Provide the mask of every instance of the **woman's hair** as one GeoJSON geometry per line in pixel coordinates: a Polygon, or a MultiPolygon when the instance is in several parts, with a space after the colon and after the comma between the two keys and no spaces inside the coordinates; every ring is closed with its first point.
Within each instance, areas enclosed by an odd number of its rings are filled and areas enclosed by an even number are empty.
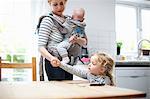
{"type": "MultiPolygon", "coordinates": [[[[48,0],[48,1],[50,4],[52,0],[48,0]]],[[[66,2],[67,2],[67,0],[63,0],[66,2]]]]}
{"type": "Polygon", "coordinates": [[[114,85],[114,81],[112,73],[113,72],[114,62],[113,58],[109,55],[103,52],[100,52],[96,53],[92,56],[95,56],[95,58],[99,65],[100,64],[102,67],[103,65],[106,70],[105,71],[105,75],[109,77],[110,78],[111,84],[109,85],[114,85]]]}

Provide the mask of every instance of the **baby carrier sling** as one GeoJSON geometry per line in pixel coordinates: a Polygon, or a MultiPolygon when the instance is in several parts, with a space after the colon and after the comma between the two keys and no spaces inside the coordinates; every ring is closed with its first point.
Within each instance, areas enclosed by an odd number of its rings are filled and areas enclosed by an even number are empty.
{"type": "MultiPolygon", "coordinates": [[[[79,58],[79,54],[81,51],[81,46],[77,44],[76,45],[78,46],[70,46],[69,50],[68,48],[68,53],[70,60],[69,64],[72,65],[76,64],[77,62],[78,56],[79,58]]],[[[62,23],[61,23],[54,18],[53,16],[54,15],[50,13],[49,15],[41,16],[39,19],[36,29],[36,33],[34,34],[39,34],[40,23],[41,23],[43,18],[48,17],[50,17],[55,25],[56,25],[59,31],[63,34],[64,32],[64,28],[66,27],[62,26],[62,23]]],[[[40,81],[44,81],[44,72],[43,68],[44,64],[44,60],[43,62],[44,58],[41,56],[43,55],[40,56],[39,69],[40,81]]],[[[60,55],[59,55],[57,50],[52,48],[50,52],[51,54],[59,58],[60,59],[61,59],[60,55]]]]}

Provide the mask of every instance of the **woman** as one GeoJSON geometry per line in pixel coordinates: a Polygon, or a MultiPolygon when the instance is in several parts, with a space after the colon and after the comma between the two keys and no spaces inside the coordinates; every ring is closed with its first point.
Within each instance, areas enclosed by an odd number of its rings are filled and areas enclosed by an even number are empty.
{"type": "MultiPolygon", "coordinates": [[[[39,51],[41,54],[45,59],[45,67],[46,73],[48,77],[48,80],[71,80],[73,79],[73,75],[69,73],[68,73],[62,69],[58,67],[60,64],[60,60],[49,50],[50,49],[54,46],[55,46],[60,43],[63,39],[63,32],[62,34],[58,27],[53,20],[49,17],[44,17],[40,25],[39,32],[39,39],[38,41],[39,51]],[[58,68],[55,68],[56,66],[58,68]]],[[[64,23],[64,22],[66,18],[63,14],[67,0],[48,0],[48,2],[51,8],[51,13],[56,20],[60,22],[58,23],[64,23]]],[[[77,43],[82,46],[86,44],[87,42],[86,36],[85,38],[82,38],[78,37],[72,36],[69,38],[72,43],[77,43]]]]}

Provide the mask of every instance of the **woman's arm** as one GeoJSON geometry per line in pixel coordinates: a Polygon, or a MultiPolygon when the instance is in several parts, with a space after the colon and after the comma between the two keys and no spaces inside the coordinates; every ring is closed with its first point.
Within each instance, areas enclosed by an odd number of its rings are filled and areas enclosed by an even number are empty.
{"type": "Polygon", "coordinates": [[[51,62],[51,64],[55,67],[59,66],[60,64],[60,60],[56,57],[52,56],[47,50],[45,47],[41,46],[40,48],[39,46],[39,50],[41,54],[41,55],[51,62]]]}
{"type": "Polygon", "coordinates": [[[38,39],[38,46],[39,48],[38,49],[42,56],[46,58],[46,59],[50,61],[53,66],[56,66],[61,63],[59,62],[61,61],[57,60],[59,59],[50,54],[46,48],[49,38],[49,35],[52,33],[49,31],[53,29],[53,22],[51,18],[47,17],[45,17],[44,19],[43,17],[41,24],[40,25],[38,39]]]}
{"type": "Polygon", "coordinates": [[[47,50],[45,47],[41,46],[40,48],[39,46],[39,51],[43,57],[44,57],[48,60],[49,60],[50,62],[53,57],[47,50]]]}

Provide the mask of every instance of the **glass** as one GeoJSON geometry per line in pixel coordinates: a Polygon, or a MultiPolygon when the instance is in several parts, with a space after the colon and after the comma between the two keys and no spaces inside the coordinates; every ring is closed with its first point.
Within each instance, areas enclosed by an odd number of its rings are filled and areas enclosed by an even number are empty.
{"type": "Polygon", "coordinates": [[[136,25],[136,9],[133,7],[120,5],[116,5],[116,9],[115,12],[116,10],[115,16],[116,14],[116,38],[117,42],[122,42],[121,54],[132,53],[136,52],[137,50],[137,40],[136,25]]]}
{"type": "MultiPolygon", "coordinates": [[[[141,10],[142,22],[142,39],[145,39],[150,40],[150,27],[149,29],[150,25],[150,9],[143,9],[141,10]]],[[[146,49],[150,49],[150,43],[148,42],[143,42],[142,45],[143,48],[146,49]]]]}

